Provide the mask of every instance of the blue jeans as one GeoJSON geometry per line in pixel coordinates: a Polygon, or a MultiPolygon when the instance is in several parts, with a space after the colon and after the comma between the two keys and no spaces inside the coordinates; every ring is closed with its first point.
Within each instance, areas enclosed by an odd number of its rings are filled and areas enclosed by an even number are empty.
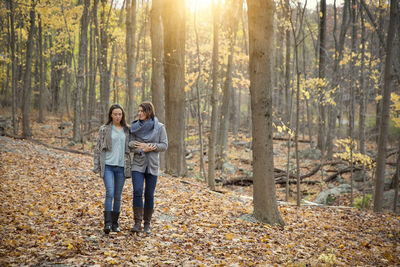
{"type": "Polygon", "coordinates": [[[144,209],[153,210],[154,206],[154,194],[157,182],[157,176],[152,175],[148,173],[143,173],[135,171],[132,171],[133,196],[133,207],[144,207],[144,209]],[[144,183],[145,181],[144,204],[143,206],[143,189],[144,183]]]}
{"type": "Polygon", "coordinates": [[[109,211],[120,212],[121,201],[121,197],[123,188],[125,182],[124,169],[123,167],[113,166],[109,165],[105,165],[104,175],[103,179],[106,190],[106,195],[104,205],[104,210],[109,211]],[[113,202],[114,199],[114,204],[113,202]]]}

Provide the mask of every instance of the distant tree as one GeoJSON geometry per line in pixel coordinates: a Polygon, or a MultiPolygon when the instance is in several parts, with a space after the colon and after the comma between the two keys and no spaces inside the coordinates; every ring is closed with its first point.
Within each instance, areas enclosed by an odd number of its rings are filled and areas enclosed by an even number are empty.
{"type": "MultiPolygon", "coordinates": [[[[326,0],[321,0],[320,3],[319,29],[319,70],[318,75],[319,79],[325,79],[326,59],[326,52],[327,54],[326,47],[326,0]]],[[[325,121],[326,117],[325,110],[324,101],[323,97],[325,88],[321,87],[320,86],[319,91],[320,97],[318,107],[319,112],[318,129],[318,139],[317,146],[321,151],[321,157],[325,152],[325,131],[326,123],[325,121]]]]}
{"type": "Polygon", "coordinates": [[[396,6],[399,2],[396,0],[391,0],[390,7],[390,15],[386,46],[385,68],[384,75],[384,81],[382,95],[382,110],[381,112],[382,116],[380,120],[380,132],[378,140],[378,151],[376,163],[376,176],[375,183],[374,206],[374,211],[378,212],[382,211],[383,202],[384,182],[385,172],[386,156],[388,133],[389,112],[390,106],[390,100],[392,81],[393,78],[392,69],[393,43],[396,27],[399,27],[400,25],[396,26],[397,22],[398,10],[396,6]]]}
{"type": "Polygon", "coordinates": [[[80,24],[81,28],[80,29],[79,46],[78,67],[76,81],[77,84],[74,93],[74,112],[73,135],[73,139],[76,143],[82,141],[81,128],[81,122],[82,92],[85,85],[84,80],[84,66],[86,61],[87,55],[87,48],[88,40],[87,36],[89,19],[88,12],[90,5],[90,0],[84,0],[83,12],[81,17],[80,24]]]}
{"type": "Polygon", "coordinates": [[[219,14],[220,0],[216,6],[214,0],[212,9],[213,15],[213,39],[212,62],[212,77],[211,75],[212,82],[212,86],[211,103],[212,107],[211,122],[211,126],[209,138],[209,145],[208,154],[209,158],[208,163],[208,185],[213,191],[215,188],[215,163],[216,145],[217,139],[218,117],[218,74],[219,70],[218,65],[218,54],[219,32],[219,14]]]}
{"type": "Polygon", "coordinates": [[[135,88],[134,84],[136,76],[136,59],[135,55],[136,43],[135,41],[136,37],[136,0],[127,0],[126,7],[126,43],[127,65],[126,71],[127,73],[127,96],[128,100],[127,109],[127,116],[129,121],[133,120],[135,111],[134,110],[134,88],[135,88]]]}
{"type": "Polygon", "coordinates": [[[22,114],[23,118],[23,134],[22,132],[23,137],[28,138],[32,135],[30,127],[30,116],[31,96],[32,92],[31,77],[32,69],[31,71],[32,65],[32,58],[34,42],[33,38],[34,38],[36,28],[35,25],[35,8],[36,4],[34,0],[31,0],[31,9],[29,14],[30,22],[30,27],[28,33],[28,37],[26,47],[26,58],[24,78],[24,83],[23,110],[22,114]]]}
{"type": "Polygon", "coordinates": [[[15,46],[16,38],[15,34],[14,15],[14,1],[12,0],[8,0],[9,18],[10,39],[9,46],[10,44],[11,60],[12,67],[11,70],[11,75],[12,75],[11,79],[12,87],[11,85],[12,95],[12,120],[13,132],[15,136],[18,132],[18,127],[16,117],[18,109],[17,104],[17,95],[16,76],[17,68],[15,52],[15,46]]]}

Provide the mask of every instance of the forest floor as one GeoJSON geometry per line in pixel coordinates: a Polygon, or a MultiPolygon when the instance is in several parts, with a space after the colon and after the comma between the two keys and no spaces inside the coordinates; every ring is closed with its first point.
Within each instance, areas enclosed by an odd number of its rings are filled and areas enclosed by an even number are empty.
{"type": "MultiPolygon", "coordinates": [[[[104,191],[103,181],[91,171],[93,164],[92,157],[53,149],[31,141],[0,136],[0,265],[47,265],[61,264],[69,266],[88,265],[177,266],[224,266],[279,265],[300,266],[304,265],[319,266],[323,265],[354,266],[400,266],[400,216],[390,213],[376,214],[369,210],[362,211],[347,206],[295,206],[293,199],[288,202],[279,201],[279,209],[286,226],[280,227],[259,223],[252,216],[252,187],[218,187],[218,192],[210,191],[199,178],[195,158],[188,161],[190,171],[188,177],[172,177],[162,173],[158,181],[154,216],[151,235],[133,235],[129,231],[133,224],[132,203],[132,181],[127,179],[124,187],[120,221],[121,233],[105,236],[102,230],[104,191]]],[[[62,146],[60,139],[55,138],[56,124],[49,121],[49,130],[40,124],[33,124],[34,138],[53,146],[62,146]]],[[[243,171],[251,169],[235,159],[235,153],[228,158],[243,171]]],[[[275,157],[276,165],[283,169],[284,155],[275,157]]],[[[308,192],[317,191],[320,185],[305,187],[308,192]]],[[[282,190],[277,186],[278,200],[284,199],[282,190]]],[[[92,143],[85,147],[90,151],[92,143]]],[[[74,145],[73,149],[79,149],[79,145],[74,145]]]]}

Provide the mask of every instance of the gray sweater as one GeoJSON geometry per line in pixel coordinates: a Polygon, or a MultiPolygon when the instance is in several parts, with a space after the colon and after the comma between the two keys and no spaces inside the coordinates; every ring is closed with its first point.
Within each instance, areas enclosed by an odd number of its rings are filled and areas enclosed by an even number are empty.
{"type": "Polygon", "coordinates": [[[143,173],[145,173],[147,167],[149,173],[153,175],[158,176],[159,162],[159,153],[167,150],[168,145],[168,141],[166,131],[164,124],[159,123],[159,127],[157,132],[152,139],[147,142],[156,145],[157,148],[155,150],[148,152],[142,152],[138,149],[134,147],[134,142],[136,141],[145,143],[141,138],[132,133],[130,134],[129,141],[129,146],[131,149],[131,155],[132,171],[137,171],[143,173]]]}
{"type": "MultiPolygon", "coordinates": [[[[98,136],[96,145],[94,151],[94,166],[93,171],[96,173],[100,173],[100,177],[104,177],[106,151],[111,151],[112,147],[112,141],[111,137],[112,129],[112,124],[107,125],[101,125],[98,136]]],[[[124,127],[124,131],[126,135],[125,142],[124,168],[124,174],[126,178],[131,177],[131,170],[130,157],[128,145],[129,137],[129,129],[125,128],[124,127]]]]}

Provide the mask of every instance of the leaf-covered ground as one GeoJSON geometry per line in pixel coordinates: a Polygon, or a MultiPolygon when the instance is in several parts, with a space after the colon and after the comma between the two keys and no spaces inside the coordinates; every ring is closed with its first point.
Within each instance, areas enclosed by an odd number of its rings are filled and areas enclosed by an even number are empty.
{"type": "Polygon", "coordinates": [[[243,266],[258,265],[297,265],[308,264],[315,266],[326,264],[342,265],[383,266],[400,265],[400,218],[388,213],[379,214],[351,209],[320,207],[299,207],[281,204],[279,208],[286,225],[283,229],[255,222],[251,217],[252,203],[251,197],[226,189],[220,193],[209,191],[206,186],[192,178],[178,178],[165,175],[160,176],[156,192],[156,207],[154,216],[153,231],[150,236],[134,235],[129,232],[133,219],[131,207],[132,199],[132,183],[127,179],[124,189],[120,224],[122,233],[105,236],[102,231],[102,218],[104,191],[102,180],[91,172],[92,160],[90,156],[80,155],[54,150],[26,141],[0,136],[0,265],[45,265],[54,264],[79,265],[105,265],[114,264],[138,266],[143,265],[169,266],[182,265],[192,266],[233,265],[243,266]]]}

